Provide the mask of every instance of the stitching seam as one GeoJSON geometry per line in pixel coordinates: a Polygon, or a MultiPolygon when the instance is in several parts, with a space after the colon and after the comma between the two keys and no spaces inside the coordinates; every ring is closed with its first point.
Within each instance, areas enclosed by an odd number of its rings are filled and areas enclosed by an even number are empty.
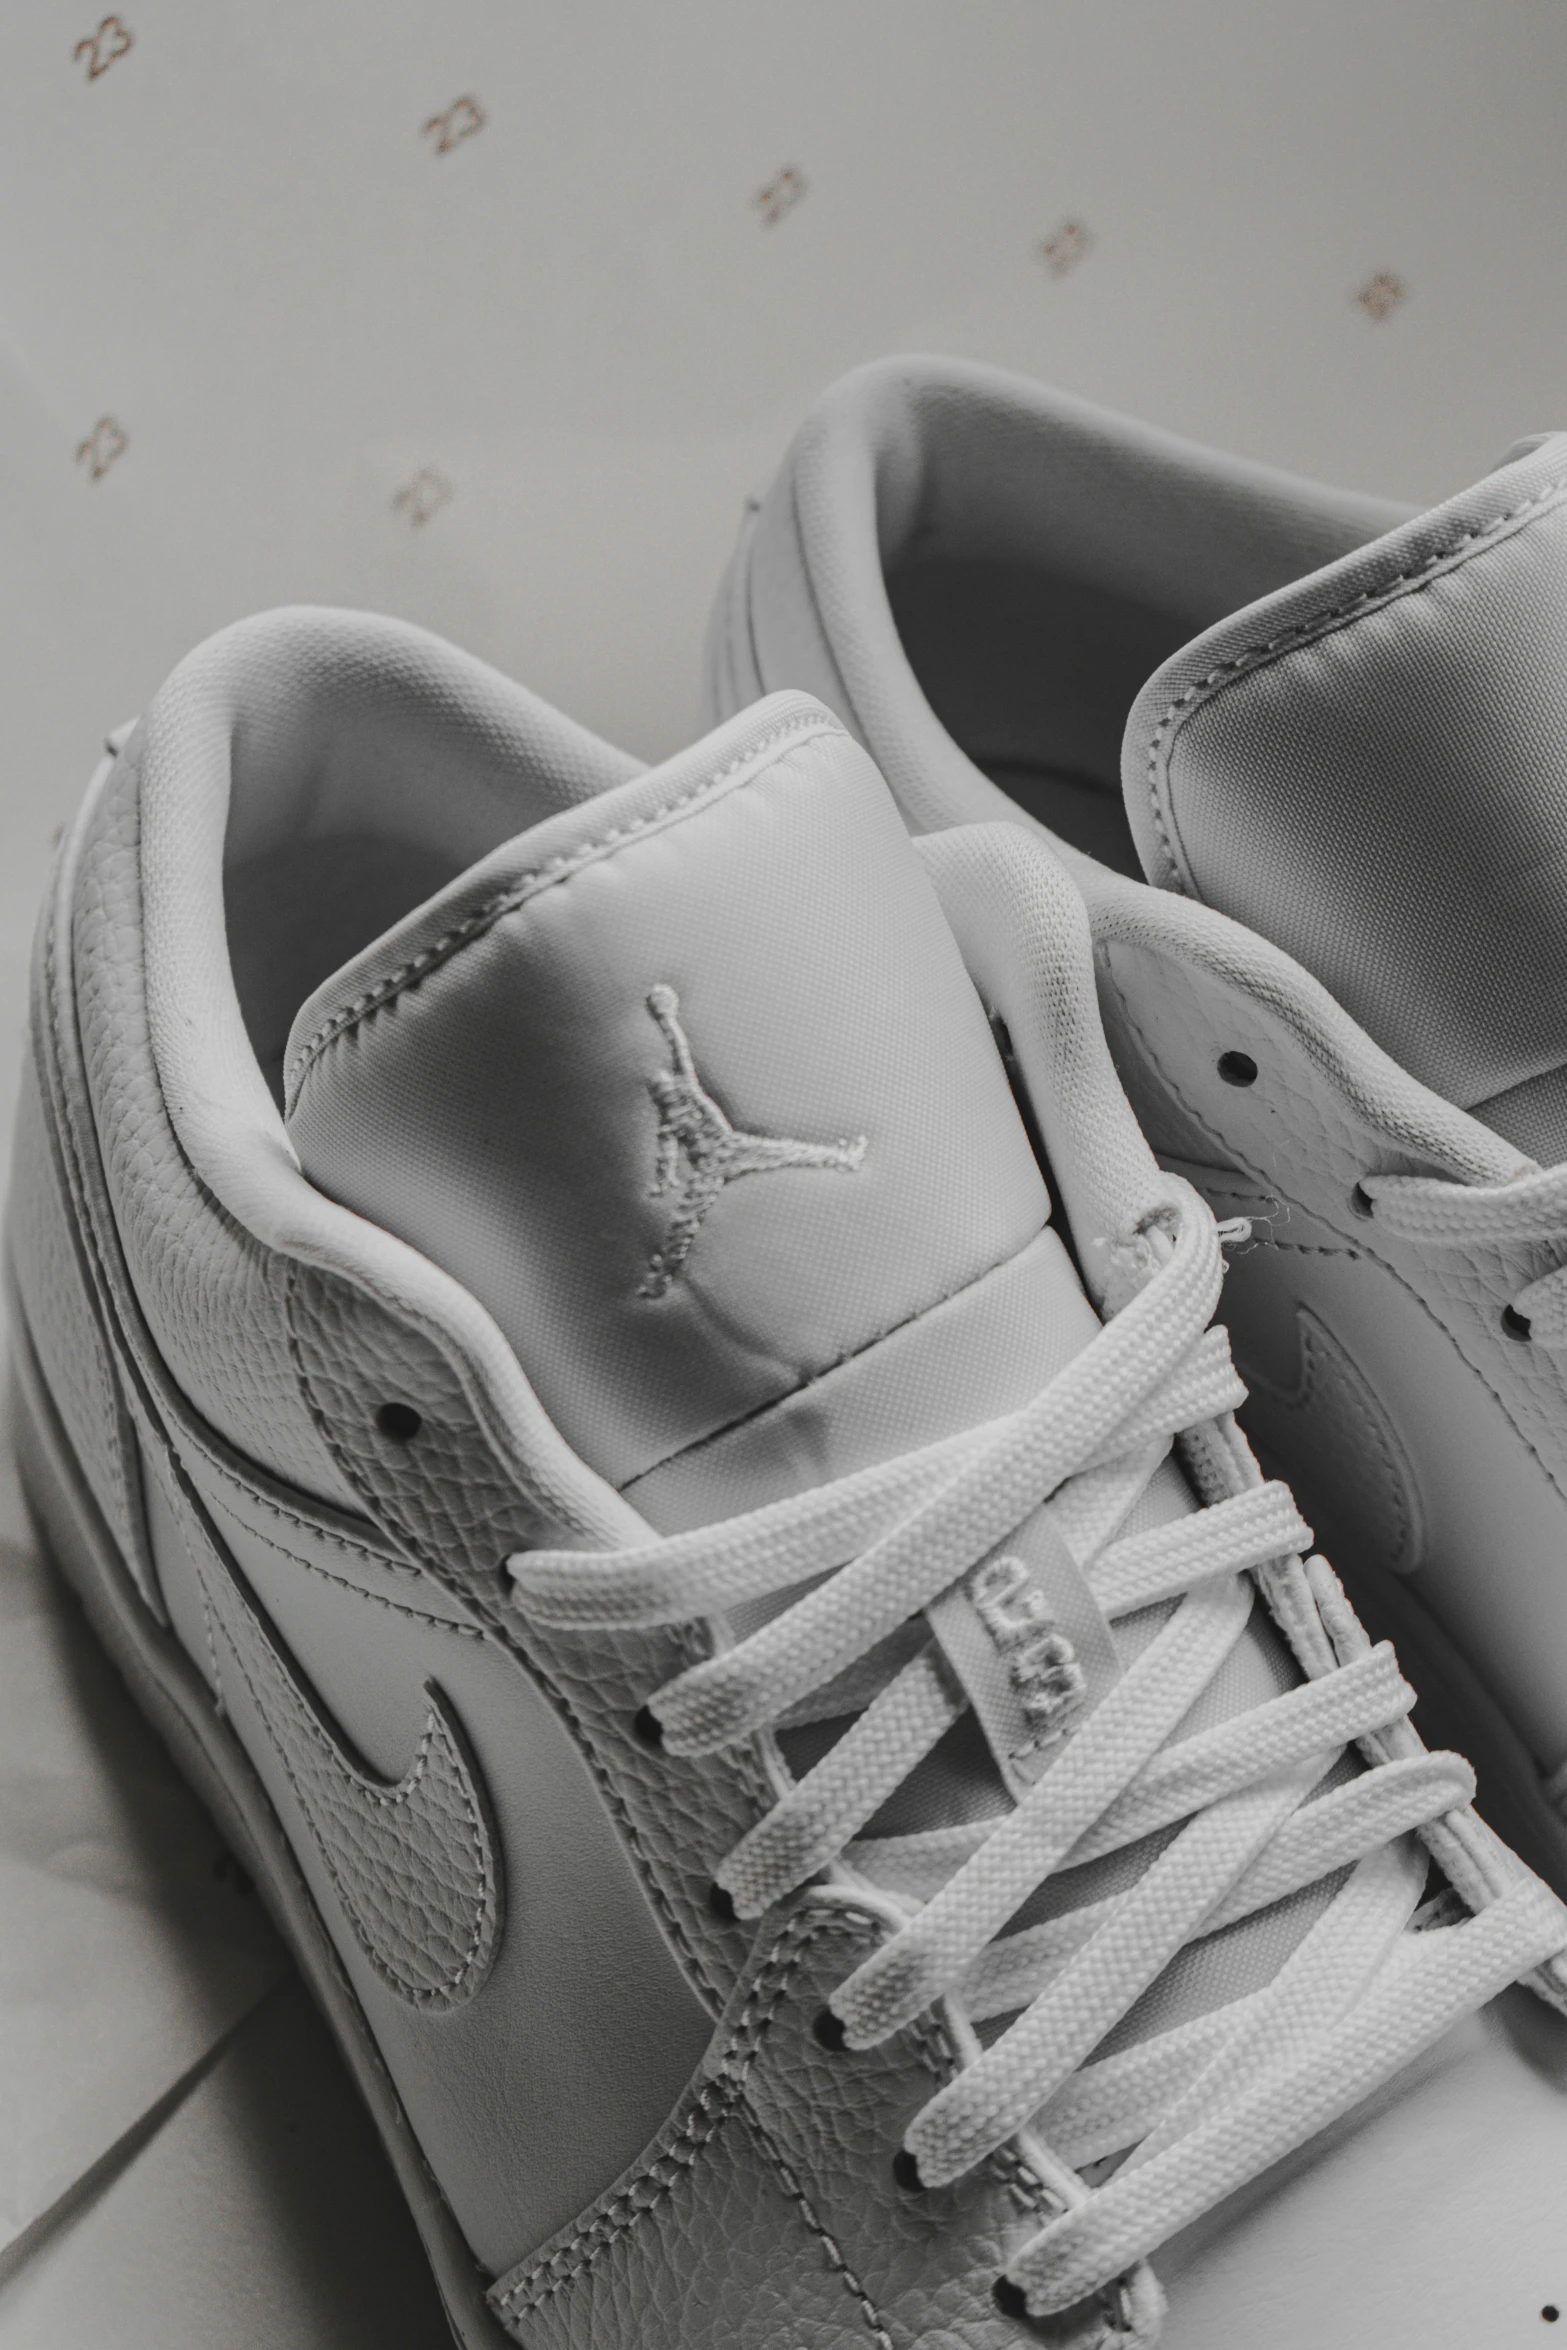
{"type": "MultiPolygon", "coordinates": [[[[698,1982],[714,2006],[722,2005],[723,1995],[688,1924],[663,1883],[653,1855],[648,1851],[637,1819],[610,1769],[601,1757],[587,1724],[561,1682],[531,1651],[525,1658],[539,1685],[561,1715],[591,1771],[605,1804],[623,1833],[649,1897],[678,1951],[682,1953],[698,1982]]],[[[748,1792],[756,1796],[756,1775],[747,1756],[743,1773],[748,1792]]]]}
{"type": "MultiPolygon", "coordinates": [[[[120,1320],[115,1285],[100,1239],[67,1097],[55,1102],[55,1094],[65,1095],[63,1076],[54,1066],[59,1050],[57,1039],[47,1068],[40,1073],[45,1107],[55,1112],[52,1123],[66,1158],[76,1223],[84,1235],[107,1316],[101,1311],[94,1319],[105,1323],[103,1334],[110,1360],[114,1359],[113,1333],[120,1320]]],[[[379,1567],[400,1573],[419,1572],[355,1544],[340,1535],[290,1511],[240,1477],[216,1454],[194,1417],[182,1411],[170,1411],[180,1435],[218,1477],[275,1516],[379,1567]]],[[[51,906],[45,940],[45,958],[48,1022],[52,1030],[58,1026],[54,912],[51,906]]],[[[128,1333],[121,1334],[134,1371],[136,1350],[128,1333]]],[[[153,1415],[160,1425],[167,1403],[160,1394],[153,1415]]]]}
{"type": "MultiPolygon", "coordinates": [[[[713,2006],[722,2006],[723,1994],[712,1976],[686,1922],[664,1886],[629,1805],[599,1753],[583,1719],[555,1676],[531,1651],[516,1650],[566,1724],[632,1854],[646,1892],[675,1946],[713,2006]]],[[[289,1349],[305,1405],[332,1458],[373,1519],[387,1520],[419,1566],[441,1584],[442,1568],[390,1496],[375,1493],[338,1440],[314,1396],[300,1344],[294,1303],[298,1269],[291,1264],[286,1322],[289,1349]]]]}
{"type": "MultiPolygon", "coordinates": [[[[1009,2190],[1024,2209],[1038,2215],[1057,2216],[1064,2206],[1010,2142],[993,2151],[984,2165],[1009,2190]]],[[[962,2070],[951,2036],[937,2014],[920,2015],[907,2029],[912,2042],[934,2079],[944,2085],[962,2070]]]]}
{"type": "MultiPolygon", "coordinates": [[[[561,2248],[494,2298],[499,2307],[535,2309],[583,2272],[607,2247],[630,2230],[671,2193],[682,2172],[691,2168],[699,2151],[744,2104],[747,2119],[760,2129],[743,2089],[763,2039],[813,1938],[829,1927],[823,1918],[802,1913],[791,1919],[756,1974],[719,2069],[695,2099],[674,2139],[561,2248]]],[[[843,1920],[875,1930],[880,1923],[867,1913],[848,1907],[834,1913],[833,1923],[843,1920]]],[[[880,2322],[861,2295],[873,2323],[880,2322]]],[[[839,2252],[836,2264],[848,2273],[839,2252]]]]}
{"type": "MultiPolygon", "coordinates": [[[[315,1809],[231,1631],[223,1625],[225,1641],[274,1748],[362,1949],[374,1969],[404,1998],[415,2004],[446,2004],[474,1972],[492,1909],[493,1891],[479,1819],[461,1769],[456,1775],[481,1888],[476,1921],[459,1965],[433,1986],[415,1985],[391,1965],[366,1928],[359,1907],[318,1824],[315,1809]]],[[[395,1809],[412,1799],[424,1777],[439,1717],[432,1714],[420,1739],[410,1771],[395,1788],[379,1788],[348,1764],[303,1704],[300,1717],[309,1736],[325,1754],[329,1765],[350,1780],[358,1793],[383,1809],[395,1809]]],[[[196,1570],[207,1608],[208,1581],[199,1564],[196,1570]]]]}
{"type": "MultiPolygon", "coordinates": [[[[1309,1308],[1297,1305],[1297,1321],[1300,1340],[1301,1376],[1294,1389],[1284,1389],[1252,1372],[1250,1387],[1276,1406],[1298,1416],[1308,1414],[1331,1384],[1331,1352],[1327,1334],[1309,1308]]],[[[1362,1425],[1376,1449],[1384,1471],[1398,1535],[1398,1555],[1405,1556],[1413,1549],[1414,1526],[1412,1514],[1404,1498],[1405,1470],[1386,1431],[1375,1415],[1368,1414],[1362,1425]]],[[[1364,1376],[1346,1353],[1352,1375],[1364,1381],[1364,1376]]],[[[1310,1253],[1338,1253],[1318,1250],[1310,1253]]]]}
{"type": "Polygon", "coordinates": [[[563,881],[605,853],[619,850],[707,797],[717,796],[726,784],[765,753],[791,737],[808,733],[841,734],[842,728],[814,715],[793,719],[769,732],[717,773],[705,777],[658,808],[520,876],[365,993],[333,1013],[301,1046],[288,1065],[285,1084],[292,1097],[315,1061],[346,1034],[541,890],[563,881]]]}
{"type": "Polygon", "coordinates": [[[1410,571],[1399,573],[1366,589],[1345,604],[1317,612],[1219,664],[1176,696],[1164,711],[1151,738],[1145,764],[1145,784],[1154,825],[1180,894],[1189,894],[1160,803],[1157,778],[1161,765],[1167,774],[1176,734],[1198,699],[1218,687],[1341,626],[1351,626],[1373,608],[1386,606],[1420,589],[1441,569],[1473,559],[1523,516],[1553,500],[1567,485],[1567,477],[1559,477],[1482,528],[1465,532],[1410,571]]]}
{"type": "MultiPolygon", "coordinates": [[[[51,1118],[54,1070],[48,1065],[38,1071],[41,1121],[45,1129],[46,1155],[50,1127],[57,1132],[67,1164],[67,1192],[81,1195],[68,1198],[68,1236],[71,1222],[85,1234],[86,1244],[101,1289],[111,1291],[87,1200],[87,1189],[66,1104],[64,1116],[51,1118]]],[[[90,1322],[109,1360],[98,1366],[111,1391],[108,1409],[110,1470],[114,1489],[121,1503],[123,1529],[134,1546],[138,1513],[131,1504],[124,1464],[120,1458],[126,1403],[115,1379],[112,1348],[107,1345],[90,1283],[86,1303],[90,1322]]],[[[53,1028],[57,1018],[56,914],[52,874],[44,943],[44,967],[47,1024],[53,1028]]],[[[148,1555],[152,1545],[143,1528],[148,1555]]],[[[29,1049],[37,1053],[29,1036],[29,1049]]]]}
{"type": "Polygon", "coordinates": [[[913,1325],[965,1296],[999,1273],[1010,1268],[1053,1227],[1047,1219],[1021,1245],[935,1297],[917,1304],[817,1370],[800,1375],[793,1384],[727,1423],[696,1438],[637,1471],[620,1490],[629,1498],[643,1482],[676,1462],[688,1461],[783,1409],[913,1325]]]}
{"type": "Polygon", "coordinates": [[[894,2350],[893,2342],[876,2307],[833,2236],[822,2223],[792,2165],[747,2101],[746,2120],[786,2191],[796,2203],[808,2228],[818,2237],[829,2266],[859,2307],[868,2329],[880,2350],[894,2350]]]}
{"type": "MultiPolygon", "coordinates": [[[[424,1580],[423,1570],[395,1557],[374,1550],[282,1504],[238,1474],[212,1452],[200,1436],[181,1427],[182,1431],[222,1483],[276,1520],[328,1545],[375,1571],[424,1580]]],[[[250,1524],[231,1499],[223,1499],[217,1505],[260,1540],[270,1539],[250,1524]]]]}
{"type": "MultiPolygon", "coordinates": [[[[1517,1419],[1502,1392],[1469,1356],[1458,1335],[1441,1319],[1413,1283],[1379,1252],[1345,1247],[1344,1251],[1322,1250],[1324,1254],[1345,1253],[1377,1264],[1400,1286],[1453,1349],[1458,1358],[1493,1403],[1555,1491],[1567,1500],[1567,1485],[1517,1419]]],[[[1252,1179],[1258,1189],[1318,1221],[1327,1220],[1259,1172],[1228,1137],[1219,1133],[1183,1091],[1132,1012],[1126,994],[1108,969],[1104,979],[1120,1008],[1122,1017],[1174,1098],[1208,1138],[1252,1179]]],[[[1294,1247],[1302,1253],[1313,1253],[1308,1244],[1292,1243],[1294,1247]]]]}
{"type": "Polygon", "coordinates": [[[334,1572],[318,1563],[295,1552],[250,1524],[231,1504],[219,1501],[217,1506],[239,1529],[303,1570],[356,1597],[403,1616],[431,1629],[439,1630],[463,1639],[482,1641],[486,1634],[478,1627],[459,1623],[430,1614],[377,1592],[367,1591],[348,1577],[334,1572]]]}

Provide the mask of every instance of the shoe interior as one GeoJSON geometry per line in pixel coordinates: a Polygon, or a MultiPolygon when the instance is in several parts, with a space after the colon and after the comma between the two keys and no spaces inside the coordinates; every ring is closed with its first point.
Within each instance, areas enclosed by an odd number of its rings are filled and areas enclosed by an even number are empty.
{"type": "Polygon", "coordinates": [[[281,1107],[283,1051],[298,1007],[329,974],[491,849],[563,807],[625,781],[641,767],[494,671],[419,631],[349,613],[304,611],[277,616],[255,654],[237,653],[238,675],[229,675],[231,784],[223,887],[229,950],[243,1020],[271,1091],[281,1107]]]}
{"type": "Polygon", "coordinates": [[[997,371],[916,362],[889,372],[877,403],[877,519],[888,598],[906,656],[938,720],[979,769],[1055,833],[1119,871],[1142,876],[1123,808],[1120,765],[1123,730],[1134,699],[1151,672],[1214,621],[1361,545],[1405,519],[1407,508],[1332,490],[1218,453],[997,371]]]}

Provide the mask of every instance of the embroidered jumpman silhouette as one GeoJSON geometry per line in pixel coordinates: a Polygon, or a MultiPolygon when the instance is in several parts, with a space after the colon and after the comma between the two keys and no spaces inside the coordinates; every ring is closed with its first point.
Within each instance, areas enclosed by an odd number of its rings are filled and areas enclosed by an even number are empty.
{"type": "Polygon", "coordinates": [[[743,1175],[789,1168],[813,1168],[857,1172],[867,1148],[867,1137],[825,1145],[756,1135],[737,1130],[699,1081],[688,1041],[678,1019],[679,999],[673,988],[660,983],[650,991],[646,1004],[669,1045],[673,1066],[649,1079],[649,1089],[659,1115],[656,1172],[650,1196],[658,1197],[678,1187],[674,1216],[662,1248],[653,1254],[638,1293],[651,1299],[663,1296],[682,1270],[706,1214],[727,1183],[743,1175]]]}

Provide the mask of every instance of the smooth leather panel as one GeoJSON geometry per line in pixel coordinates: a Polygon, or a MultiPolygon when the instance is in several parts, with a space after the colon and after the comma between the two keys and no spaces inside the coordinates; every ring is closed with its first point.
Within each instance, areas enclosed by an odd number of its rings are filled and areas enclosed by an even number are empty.
{"type": "Polygon", "coordinates": [[[807,1902],[763,1949],[732,2002],[693,2092],[646,2157],[597,2207],[492,2290],[492,2304],[528,2350],[567,2350],[635,2338],[641,2350],[839,2350],[861,2343],[885,2350],[1014,2350],[1023,2340],[1045,2338],[1068,2350],[1126,2350],[1143,2338],[1115,2292],[1058,2326],[1021,2329],[997,2311],[990,2292],[1001,2267],[1054,2209],[1043,2179],[1011,2152],[939,2192],[913,2197],[895,2184],[890,2161],[903,2127],[952,2070],[940,2028],[927,2022],[868,2052],[827,2054],[812,2035],[812,2018],[834,1988],[886,1933],[886,1922],[846,1900],[807,1902]]]}
{"type": "Polygon", "coordinates": [[[207,1507],[206,1524],[167,1476],[157,1479],[160,1565],[185,1640],[198,1622],[222,1700],[283,1818],[418,2137],[477,2256],[501,2269],[590,2200],[657,2129],[702,2057],[711,2026],[666,1949],[596,1789],[572,1741],[513,1654],[477,1624],[423,1598],[426,1578],[294,1500],[250,1488],[235,1464],[186,1448],[186,1469],[207,1507]],[[375,1780],[396,1787],[429,1737],[432,1697],[459,1732],[468,1785],[477,1789],[495,1845],[484,1960],[437,1999],[426,1990],[451,1948],[469,1839],[460,1816],[439,1809],[388,1834],[365,1805],[342,1802],[342,1769],[321,1764],[322,1729],[302,1722],[300,1702],[265,1664],[265,1646],[280,1647],[324,1732],[375,1780]],[[357,1833],[363,1844],[362,1896],[384,1887],[385,1907],[368,1942],[345,1907],[345,1865],[357,1833]],[[245,1613],[258,1613],[267,1639],[245,1629],[245,1613]],[[395,1950],[400,1984],[377,1956],[395,1950]]]}
{"type": "Polygon", "coordinates": [[[1008,1262],[748,1421],[661,1464],[626,1488],[626,1497],[660,1530],[671,1533],[767,1502],[1020,1408],[1093,1336],[1098,1324],[1059,1234],[1049,1227],[1008,1262]]]}
{"type": "Polygon", "coordinates": [[[1326,2134],[1154,2259],[1172,2307],[1161,2350],[1393,2350],[1541,2350],[1554,2338],[1543,2309],[1567,2307],[1567,2228],[1563,2224],[1562,2184],[1567,2156],[1567,2024],[1516,1989],[1448,2034],[1439,2046],[1351,2120],[1326,2134]]]}
{"type": "MultiPolygon", "coordinates": [[[[1567,971],[1562,915],[1567,843],[1560,779],[1567,756],[1567,693],[1561,655],[1567,595],[1567,435],[1556,435],[1431,512],[1201,635],[1148,681],[1128,722],[1124,760],[1126,798],[1149,876],[1222,909],[1298,959],[1416,1077],[1459,1105],[1478,1105],[1563,1066],[1567,971]]],[[[1532,1131],[1515,1130],[1499,1102],[1492,1121],[1543,1158],[1564,1155],[1563,1078],[1553,1120],[1541,1095],[1513,1103],[1532,1131]]]]}
{"type": "Polygon", "coordinates": [[[716,2014],[749,1947],[746,1931],[714,1915],[708,1897],[715,1866],[774,1800],[774,1785],[758,1746],[738,1747],[719,1756],[684,1758],[650,1750],[634,1734],[635,1715],[655,1691],[707,1650],[708,1634],[697,1625],[633,1634],[560,1634],[530,1624],[509,1606],[508,1553],[550,1539],[546,1524],[519,1491],[445,1354],[358,1292],[300,1267],[292,1292],[293,1329],[301,1378],[369,1517],[438,1584],[454,1592],[516,1646],[585,1754],[670,1943],[716,2014]],[[377,1408],[389,1394],[420,1414],[419,1434],[405,1444],[388,1437],[378,1423],[377,1408]]]}
{"type": "MultiPolygon", "coordinates": [[[[1413,1464],[1380,1396],[1340,1337],[1308,1305],[1294,1305],[1297,1358],[1276,1383],[1260,1368],[1273,1339],[1288,1330],[1288,1316],[1272,1298],[1261,1313],[1262,1329],[1251,1343],[1258,1319],[1249,1262],[1229,1286],[1227,1305],[1233,1337],[1239,1324],[1251,1391],[1243,1422],[1256,1450],[1267,1460],[1304,1453],[1313,1464],[1309,1497],[1298,1487],[1296,1498],[1310,1513],[1318,1547],[1341,1559],[1366,1549],[1392,1574],[1413,1575],[1426,1561],[1425,1513],[1413,1464]]],[[[1271,1204],[1237,1189],[1234,1213],[1262,1223],[1271,1204]]],[[[1271,1255],[1280,1260],[1292,1244],[1275,1228],[1269,1239],[1271,1255]]],[[[1257,1251],[1257,1286],[1262,1287],[1269,1251],[1257,1251]]],[[[1227,1187],[1216,1177],[1209,1199],[1227,1187]]]]}
{"type": "MultiPolygon", "coordinates": [[[[1298,1374],[1295,1315],[1304,1306],[1380,1401],[1376,1418],[1336,1415],[1335,1440],[1361,1446],[1351,1477],[1374,1488],[1386,1478],[1381,1429],[1390,1427],[1416,1483],[1411,1503],[1425,1531],[1419,1589],[1507,1707],[1540,1768],[1551,1771],[1567,1753],[1567,1681],[1553,1661],[1567,1651],[1567,1385],[1560,1357],[1507,1338],[1502,1308],[1551,1262],[1549,1251],[1533,1245],[1433,1250],[1395,1241],[1350,1204],[1359,1177],[1408,1162],[1271,1009],[1192,962],[1112,943],[1101,951],[1102,999],[1122,1075],[1159,1155],[1187,1165],[1222,1216],[1259,1207],[1251,1246],[1233,1255],[1224,1304],[1243,1377],[1255,1360],[1264,1386],[1290,1386],[1298,1374]],[[1243,1090],[1224,1084],[1216,1062],[1226,1049],[1247,1052],[1258,1064],[1258,1080],[1243,1090]]],[[[1267,1423],[1277,1465],[1300,1486],[1307,1513],[1324,1480],[1346,1472],[1319,1453],[1320,1420],[1272,1412],[1267,1423]]],[[[1338,1543],[1356,1539],[1330,1508],[1338,1543]]]]}

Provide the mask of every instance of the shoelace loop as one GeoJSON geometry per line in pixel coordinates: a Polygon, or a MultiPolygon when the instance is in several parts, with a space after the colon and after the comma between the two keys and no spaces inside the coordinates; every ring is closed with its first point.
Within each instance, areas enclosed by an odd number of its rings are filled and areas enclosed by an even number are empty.
{"type": "MultiPolygon", "coordinates": [[[[1364,1177],[1355,1190],[1367,1203],[1366,1210],[1390,1236],[1437,1248],[1496,1248],[1536,1246],[1567,1250],[1567,1165],[1499,1185],[1473,1186],[1445,1179],[1392,1174],[1364,1177]]],[[[1498,1318],[1507,1336],[1552,1349],[1567,1348],[1567,1264],[1564,1260],[1532,1279],[1505,1303],[1498,1318]]]]}
{"type": "Polygon", "coordinates": [[[1223,1419],[1241,1398],[1222,1334],[1208,1329],[1223,1269],[1212,1215],[1176,1178],[1152,1229],[1164,1260],[1108,1324],[1025,1408],[985,1427],[721,1524],[609,1554],[535,1550],[509,1560],[518,1608],[542,1623],[587,1631],[688,1623],[794,1591],[781,1610],[649,1695],[666,1752],[701,1757],[832,1704],[878,1656],[888,1663],[847,1729],[721,1861],[716,1880],[741,1917],[757,1916],[826,1869],[894,1896],[903,1919],[831,1996],[831,2044],[874,2046],[944,1999],[962,2017],[970,2058],[904,2132],[905,2169],[928,2190],[958,2177],[1021,2132],[1038,2132],[1062,2165],[1125,2156],[1102,2185],[1071,2184],[1068,2206],[1009,2261],[1007,2274],[1035,2315],[1062,2310],[1124,2275],[1161,2241],[1371,2092],[1463,2014],[1567,1945],[1567,1913],[1468,1813],[1474,1780],[1459,1757],[1427,1754],[1405,1718],[1413,1699],[1389,1649],[1366,1641],[1323,1561],[1299,1564],[1306,1533],[1284,1489],[1260,1482],[1223,1419]],[[965,1829],[876,1841],[861,1834],[967,1704],[936,1645],[916,1632],[923,1612],[1045,1503],[1111,1620],[1162,1603],[1166,1618],[1013,1809],[965,1829]],[[1096,2058],[1094,2051],[1185,1944],[1343,1870],[1346,1879],[1263,1990],[1096,2058]],[[1244,1631],[1259,1583],[1285,1625],[1308,1622],[1315,1642],[1302,1685],[1204,1731],[1174,1736],[1244,1631]],[[1232,1489],[1192,1515],[1130,1537],[1118,1531],[1175,1434],[1207,1428],[1207,1458],[1231,1462],[1232,1489]],[[1173,1826],[1175,1833],[1130,1886],[1037,1927],[1003,1930],[1054,1873],[1173,1826]],[[1407,1931],[1423,1892],[1428,1855],[1435,1851],[1478,1914],[1438,1932],[1407,1931]],[[1367,1766],[1347,1782],[1323,1784],[1349,1747],[1367,1766]],[[968,2026],[1006,2014],[1014,2019],[983,2049],[968,2026]]]}

